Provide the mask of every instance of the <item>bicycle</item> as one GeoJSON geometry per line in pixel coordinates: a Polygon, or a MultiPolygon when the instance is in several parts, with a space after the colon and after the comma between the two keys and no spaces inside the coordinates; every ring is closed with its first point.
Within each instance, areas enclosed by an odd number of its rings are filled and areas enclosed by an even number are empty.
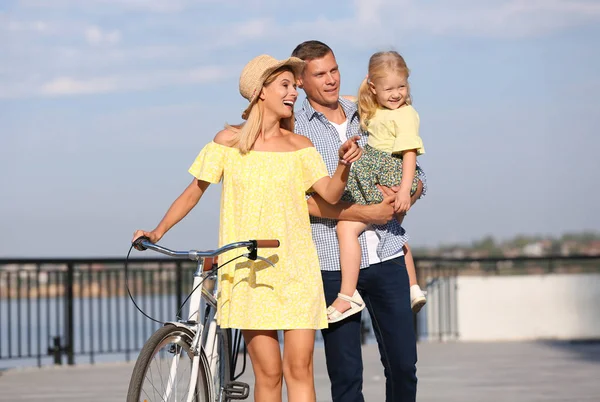
{"type": "Polygon", "coordinates": [[[146,341],[140,352],[132,373],[127,396],[127,402],[171,401],[182,400],[189,402],[223,402],[246,399],[249,395],[250,385],[236,380],[243,373],[246,363],[245,352],[242,372],[236,376],[235,372],[241,339],[241,331],[237,333],[236,338],[232,345],[232,330],[218,328],[216,319],[217,307],[217,272],[220,267],[240,257],[244,257],[254,260],[259,259],[273,265],[270,261],[257,255],[258,248],[279,248],[279,240],[253,240],[231,243],[211,251],[174,251],[150,242],[147,237],[140,237],[131,245],[140,251],[148,249],[179,259],[189,259],[197,262],[191,293],[183,304],[190,299],[188,319],[167,322],[146,341]],[[225,252],[244,247],[249,251],[219,266],[216,262],[217,257],[225,252]],[[165,364],[166,376],[154,374],[153,361],[156,356],[165,364]],[[191,373],[181,376],[188,379],[190,383],[182,384],[175,378],[181,370],[189,369],[191,373]],[[180,364],[181,359],[190,359],[190,364],[180,364]],[[144,385],[146,381],[150,381],[150,387],[146,389],[144,385]],[[152,383],[158,375],[157,384],[152,383]],[[201,292],[195,291],[201,287],[201,292]]]}

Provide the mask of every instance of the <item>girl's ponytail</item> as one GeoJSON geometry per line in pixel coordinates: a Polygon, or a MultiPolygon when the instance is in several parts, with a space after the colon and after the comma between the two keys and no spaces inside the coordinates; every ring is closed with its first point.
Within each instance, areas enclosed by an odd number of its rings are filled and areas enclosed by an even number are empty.
{"type": "Polygon", "coordinates": [[[358,95],[358,108],[360,119],[360,126],[363,131],[367,131],[367,123],[369,119],[373,116],[377,108],[377,101],[375,96],[372,92],[370,88],[370,82],[367,76],[362,82],[359,88],[358,95]]]}

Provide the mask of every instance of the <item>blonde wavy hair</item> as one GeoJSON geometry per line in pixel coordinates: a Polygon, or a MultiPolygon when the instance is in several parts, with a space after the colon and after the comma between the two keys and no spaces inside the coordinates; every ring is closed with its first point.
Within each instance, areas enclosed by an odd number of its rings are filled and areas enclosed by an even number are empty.
{"type": "MultiPolygon", "coordinates": [[[[235,133],[232,141],[232,145],[240,150],[242,154],[248,153],[254,145],[262,129],[264,108],[262,99],[258,98],[252,107],[245,122],[239,125],[234,125],[226,124],[225,128],[230,130],[235,133]]],[[[275,81],[278,76],[284,72],[288,71],[294,74],[294,80],[296,77],[293,69],[288,66],[283,66],[268,76],[263,85],[263,88],[268,86],[275,81]]],[[[293,111],[291,117],[280,120],[280,127],[286,130],[293,132],[295,119],[293,111]]]]}
{"type": "MultiPolygon", "coordinates": [[[[374,115],[376,110],[380,107],[375,96],[369,86],[376,80],[384,77],[391,73],[395,73],[403,75],[408,79],[410,72],[404,59],[400,54],[395,51],[384,51],[378,52],[372,55],[369,61],[368,70],[368,76],[364,79],[359,88],[358,95],[358,107],[360,119],[360,125],[362,130],[366,131],[368,122],[374,115]]],[[[408,96],[406,103],[410,105],[412,101],[410,94],[410,85],[408,88],[408,96]]]]}

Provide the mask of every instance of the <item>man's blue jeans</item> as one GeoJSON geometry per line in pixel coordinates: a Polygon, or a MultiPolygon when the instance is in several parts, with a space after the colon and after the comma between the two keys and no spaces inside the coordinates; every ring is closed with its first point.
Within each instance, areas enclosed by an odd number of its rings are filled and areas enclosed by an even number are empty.
{"type": "MultiPolygon", "coordinates": [[[[366,304],[372,320],[386,379],[386,402],[414,402],[416,398],[417,379],[416,374],[417,353],[412,311],[410,305],[409,281],[403,256],[398,258],[375,264],[361,270],[357,287],[366,304]]],[[[324,340],[327,368],[331,384],[332,402],[363,402],[362,387],[363,381],[362,370],[360,314],[355,314],[340,322],[331,324],[328,329],[322,330],[324,340]]],[[[323,281],[327,306],[334,301],[340,289],[341,271],[322,271],[323,281]]]]}

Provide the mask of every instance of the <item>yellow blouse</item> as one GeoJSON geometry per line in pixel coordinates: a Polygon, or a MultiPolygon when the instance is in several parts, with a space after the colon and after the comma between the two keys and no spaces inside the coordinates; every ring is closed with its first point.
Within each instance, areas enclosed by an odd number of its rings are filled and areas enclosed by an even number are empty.
{"type": "Polygon", "coordinates": [[[373,117],[368,121],[367,125],[368,133],[368,144],[373,147],[384,152],[395,153],[400,153],[406,150],[417,149],[417,155],[423,155],[425,151],[422,140],[419,135],[419,128],[420,122],[418,113],[411,104],[394,110],[386,109],[378,109],[373,117]]]}

